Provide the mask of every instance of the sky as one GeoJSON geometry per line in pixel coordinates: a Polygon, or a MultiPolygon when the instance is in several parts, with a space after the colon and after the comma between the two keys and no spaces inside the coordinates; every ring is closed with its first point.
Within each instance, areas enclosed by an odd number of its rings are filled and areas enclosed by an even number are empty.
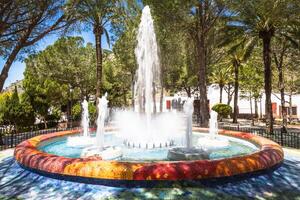
{"type": "MultiPolygon", "coordinates": [[[[22,80],[24,77],[23,72],[24,74],[25,66],[25,62],[15,61],[12,65],[9,72],[8,77],[5,82],[4,87],[5,88],[11,84],[12,83],[18,80],[22,80]]],[[[54,35],[50,35],[38,42],[37,46],[37,50],[40,51],[44,49],[48,46],[53,44],[59,37],[60,36],[54,35]]],[[[85,32],[73,34],[73,36],[80,36],[84,38],[85,43],[91,42],[89,43],[95,44],[94,40],[94,36],[92,32],[91,31],[89,32],[85,32]]],[[[106,37],[102,36],[102,48],[107,49],[109,49],[109,47],[106,40],[106,37]]],[[[3,58],[0,58],[0,69],[1,71],[5,63],[5,59],[4,61],[3,58]]]]}

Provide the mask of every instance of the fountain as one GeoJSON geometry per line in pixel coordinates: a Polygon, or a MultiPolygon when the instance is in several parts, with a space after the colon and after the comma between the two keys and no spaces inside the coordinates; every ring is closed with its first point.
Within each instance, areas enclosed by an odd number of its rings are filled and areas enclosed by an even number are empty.
{"type": "Polygon", "coordinates": [[[82,105],[82,118],[81,123],[83,131],[83,135],[82,136],[70,137],[69,136],[67,144],[68,146],[79,147],[77,146],[84,147],[89,146],[94,143],[93,139],[89,136],[89,118],[88,103],[86,99],[84,99],[81,105],[82,105]]]}
{"type": "MultiPolygon", "coordinates": [[[[179,147],[171,148],[168,152],[168,158],[171,160],[191,160],[204,159],[208,159],[209,157],[209,151],[205,151],[201,148],[197,148],[193,147],[192,142],[192,119],[194,108],[194,99],[192,98],[188,98],[184,105],[184,111],[186,115],[186,124],[185,147],[179,147]]],[[[201,140],[202,138],[198,139],[201,140]]]]}
{"type": "Polygon", "coordinates": [[[120,134],[123,139],[125,145],[132,148],[159,148],[163,146],[173,146],[173,138],[178,137],[178,129],[181,123],[180,114],[176,115],[173,115],[169,113],[158,113],[156,103],[156,95],[161,88],[160,71],[160,65],[158,53],[158,49],[152,16],[151,15],[149,6],[145,6],[142,13],[141,22],[138,29],[137,40],[137,45],[135,51],[138,67],[136,72],[137,78],[135,85],[135,112],[129,111],[119,112],[116,117],[117,125],[120,129],[120,134]],[[128,122],[129,117],[132,121],[128,122]],[[169,123],[173,121],[173,125],[169,123]]]}
{"type": "Polygon", "coordinates": [[[112,146],[112,147],[108,146],[104,146],[104,135],[105,131],[104,128],[104,124],[107,112],[108,102],[107,97],[107,93],[105,93],[105,95],[100,98],[99,99],[98,108],[97,127],[96,136],[96,140],[95,145],[85,148],[83,150],[81,154],[81,157],[86,158],[84,157],[89,157],[96,156],[102,159],[103,160],[109,160],[118,159],[122,156],[122,152],[120,147],[116,147],[112,146]]]}
{"type": "Polygon", "coordinates": [[[82,102],[82,110],[83,108],[82,117],[82,121],[83,133],[83,137],[88,137],[89,135],[89,118],[88,103],[86,99],[82,102]]]}
{"type": "Polygon", "coordinates": [[[99,113],[97,121],[97,132],[88,134],[88,111],[87,102],[83,101],[83,137],[81,130],[73,130],[41,135],[22,142],[15,149],[15,159],[24,168],[45,176],[74,181],[99,184],[113,184],[120,181],[122,184],[159,181],[191,180],[223,178],[251,173],[275,167],[283,161],[283,151],[280,145],[267,139],[247,133],[219,130],[217,126],[217,114],[211,111],[210,129],[192,127],[193,99],[189,97],[184,105],[184,112],[157,113],[156,106],[156,94],[160,87],[159,72],[159,62],[157,52],[157,46],[153,23],[149,6],[144,7],[138,34],[138,42],[136,53],[138,64],[136,88],[136,107],[135,112],[129,111],[117,111],[115,118],[117,127],[104,127],[108,100],[105,94],[99,101],[98,107],[99,113]]]}
{"type": "MultiPolygon", "coordinates": [[[[229,142],[227,138],[221,137],[218,136],[218,113],[211,109],[210,115],[209,126],[209,136],[205,137],[198,140],[197,145],[198,147],[208,152],[212,152],[213,150],[220,149],[227,149],[225,148],[229,147],[229,142]]],[[[218,100],[213,94],[213,89],[214,85],[210,86],[208,90],[208,94],[210,98],[210,102],[212,106],[213,105],[218,102],[218,100]]]]}

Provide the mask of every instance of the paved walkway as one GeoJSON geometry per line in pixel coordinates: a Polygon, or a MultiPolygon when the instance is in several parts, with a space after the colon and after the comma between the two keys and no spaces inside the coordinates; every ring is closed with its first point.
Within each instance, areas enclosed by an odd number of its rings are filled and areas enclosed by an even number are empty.
{"type": "Polygon", "coordinates": [[[84,184],[58,180],[45,177],[29,172],[19,167],[13,158],[13,151],[12,149],[0,152],[0,199],[41,199],[45,200],[49,199],[62,200],[68,199],[73,200],[78,199],[82,200],[99,199],[191,199],[273,199],[300,200],[300,151],[292,149],[285,149],[285,160],[281,167],[272,172],[267,172],[262,175],[224,183],[218,183],[211,185],[197,183],[193,186],[185,187],[180,184],[175,183],[169,187],[141,188],[110,187],[106,186],[84,184]]]}

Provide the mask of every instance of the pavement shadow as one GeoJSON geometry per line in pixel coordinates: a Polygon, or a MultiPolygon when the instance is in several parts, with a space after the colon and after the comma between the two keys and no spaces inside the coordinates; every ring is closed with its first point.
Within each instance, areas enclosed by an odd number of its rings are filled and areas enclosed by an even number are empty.
{"type": "Polygon", "coordinates": [[[169,186],[161,185],[151,185],[151,187],[119,187],[114,187],[99,185],[86,184],[54,179],[36,174],[28,171],[20,167],[11,156],[0,161],[0,199],[68,199],[136,199],[228,199],[284,199],[293,200],[300,199],[300,160],[286,159],[281,166],[276,169],[252,176],[244,177],[237,179],[232,179],[225,181],[216,181],[209,183],[210,184],[196,181],[192,182],[172,182],[169,186]]]}

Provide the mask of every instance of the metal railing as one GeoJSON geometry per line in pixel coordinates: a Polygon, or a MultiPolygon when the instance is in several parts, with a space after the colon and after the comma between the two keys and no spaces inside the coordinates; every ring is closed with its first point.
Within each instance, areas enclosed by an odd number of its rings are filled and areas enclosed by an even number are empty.
{"type": "Polygon", "coordinates": [[[17,133],[13,129],[12,131],[4,129],[0,129],[0,150],[4,150],[10,148],[12,148],[16,146],[23,141],[39,135],[57,132],[59,131],[72,130],[78,129],[78,127],[74,127],[72,128],[54,128],[41,130],[25,132],[17,133]]]}
{"type": "MultiPolygon", "coordinates": [[[[300,132],[295,132],[291,131],[283,132],[280,130],[275,130],[271,133],[267,132],[266,129],[257,127],[243,127],[237,126],[219,125],[219,129],[223,129],[227,130],[247,132],[267,138],[276,142],[285,147],[289,147],[293,148],[300,149],[300,132]]],[[[14,131],[9,131],[4,129],[0,129],[0,150],[3,150],[14,147],[23,141],[39,135],[57,132],[67,130],[74,130],[80,127],[74,127],[72,128],[54,128],[42,130],[33,131],[18,133],[14,131]]]]}
{"type": "Polygon", "coordinates": [[[300,149],[300,132],[296,132],[290,131],[285,132],[279,129],[276,129],[272,132],[274,133],[267,132],[266,129],[257,127],[247,127],[233,126],[219,125],[219,129],[223,129],[228,130],[245,132],[252,133],[252,134],[264,137],[276,142],[282,146],[286,147],[297,148],[295,149],[300,149]]]}

